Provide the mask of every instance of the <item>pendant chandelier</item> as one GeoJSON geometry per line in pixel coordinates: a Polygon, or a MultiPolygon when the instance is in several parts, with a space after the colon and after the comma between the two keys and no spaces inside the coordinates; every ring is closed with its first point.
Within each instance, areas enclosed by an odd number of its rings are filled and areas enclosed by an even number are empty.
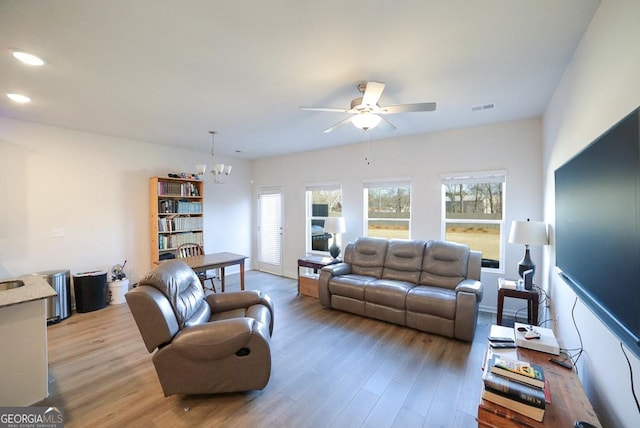
{"type": "Polygon", "coordinates": [[[212,182],[216,184],[223,184],[226,182],[226,178],[230,175],[232,169],[232,165],[226,165],[223,163],[215,163],[215,135],[216,131],[209,131],[212,137],[211,151],[210,151],[212,160],[211,175],[211,179],[206,179],[204,176],[207,168],[206,164],[200,164],[196,165],[196,169],[197,173],[201,180],[205,182],[212,182]]]}

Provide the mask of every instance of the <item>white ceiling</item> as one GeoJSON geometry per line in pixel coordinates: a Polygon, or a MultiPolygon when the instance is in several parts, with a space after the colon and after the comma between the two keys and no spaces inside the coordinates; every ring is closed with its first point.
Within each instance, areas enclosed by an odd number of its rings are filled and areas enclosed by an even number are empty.
{"type": "Polygon", "coordinates": [[[379,105],[436,101],[437,111],[386,116],[398,130],[375,129],[369,132],[372,140],[541,116],[562,73],[601,0],[251,0],[0,0],[0,116],[25,120],[142,141],[207,151],[212,143],[208,130],[216,130],[216,152],[251,159],[366,141],[365,132],[348,125],[326,135],[322,131],[347,116],[340,113],[299,111],[300,105],[347,108],[352,98],[358,97],[357,82],[371,80],[387,83],[379,105]],[[48,65],[37,68],[24,66],[9,55],[13,47],[46,57],[48,65]],[[17,91],[33,98],[28,105],[16,105],[3,94],[17,91]],[[471,107],[495,102],[496,108],[472,113],[471,107]]]}

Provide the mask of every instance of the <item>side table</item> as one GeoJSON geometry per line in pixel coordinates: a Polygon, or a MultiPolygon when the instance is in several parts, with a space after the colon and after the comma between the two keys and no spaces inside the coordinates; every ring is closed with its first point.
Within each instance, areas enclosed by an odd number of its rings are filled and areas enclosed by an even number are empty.
{"type": "Polygon", "coordinates": [[[328,257],[312,256],[309,256],[298,259],[298,269],[297,294],[300,295],[300,268],[304,267],[313,269],[314,275],[323,267],[328,265],[338,263],[342,260],[334,259],[328,257]]]}
{"type": "Polygon", "coordinates": [[[502,326],[503,310],[505,296],[508,297],[527,300],[527,323],[531,325],[538,325],[538,318],[539,296],[538,292],[534,290],[527,290],[520,286],[520,287],[514,289],[504,287],[502,278],[499,279],[497,310],[497,324],[502,326]]]}

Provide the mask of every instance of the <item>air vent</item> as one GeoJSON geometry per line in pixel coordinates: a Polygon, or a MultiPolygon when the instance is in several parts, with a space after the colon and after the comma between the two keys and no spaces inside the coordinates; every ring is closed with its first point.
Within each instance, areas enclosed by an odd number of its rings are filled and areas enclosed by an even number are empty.
{"type": "Polygon", "coordinates": [[[475,112],[478,111],[486,110],[495,108],[495,104],[491,103],[489,104],[481,105],[472,107],[470,110],[475,112]]]}

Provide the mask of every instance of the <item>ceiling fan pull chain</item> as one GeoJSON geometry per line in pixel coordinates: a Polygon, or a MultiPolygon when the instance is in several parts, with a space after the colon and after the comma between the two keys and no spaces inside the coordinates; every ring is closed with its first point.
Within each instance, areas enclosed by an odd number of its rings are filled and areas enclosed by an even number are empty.
{"type": "Polygon", "coordinates": [[[367,136],[367,153],[365,157],[365,162],[366,160],[367,165],[370,165],[370,159],[369,161],[370,151],[370,138],[369,131],[367,130],[365,130],[365,132],[367,136]]]}

